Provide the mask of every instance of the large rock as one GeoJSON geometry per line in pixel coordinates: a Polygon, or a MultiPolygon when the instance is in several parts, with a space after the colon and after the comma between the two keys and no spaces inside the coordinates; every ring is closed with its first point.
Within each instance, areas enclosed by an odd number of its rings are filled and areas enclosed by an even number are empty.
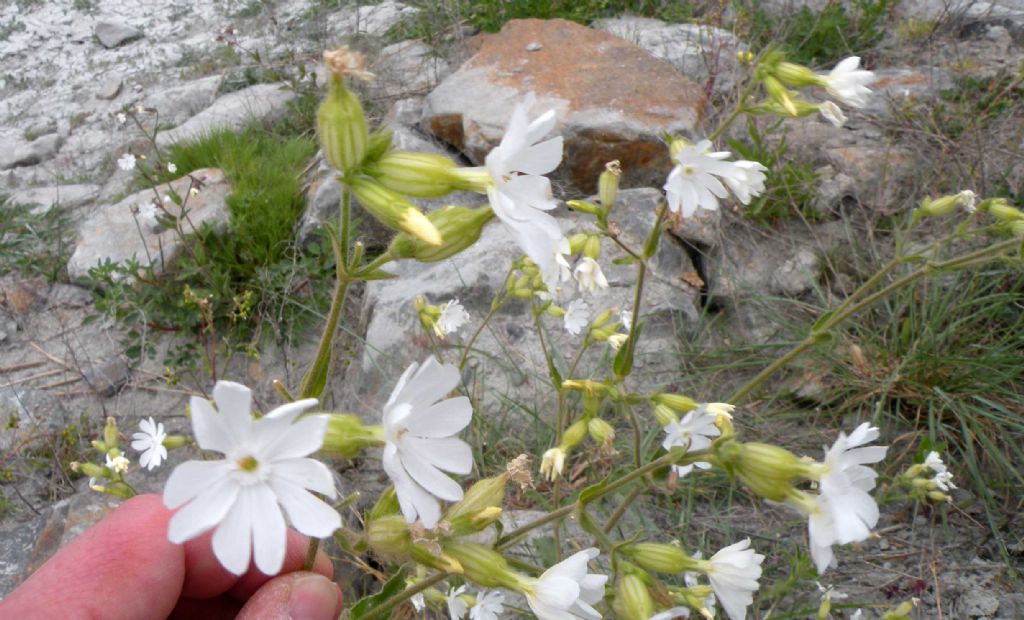
{"type": "Polygon", "coordinates": [[[14,141],[8,144],[3,144],[3,150],[0,154],[0,169],[7,169],[19,167],[36,165],[53,157],[57,152],[63,142],[61,134],[53,133],[35,139],[29,142],[20,141],[14,141]]]}
{"type": "Polygon", "coordinates": [[[593,24],[594,28],[611,33],[637,45],[654,56],[669,62],[679,71],[699,84],[704,85],[707,92],[718,94],[726,93],[736,85],[740,70],[737,53],[745,48],[737,37],[730,32],[711,26],[696,24],[670,24],[658,19],[630,16],[598,20],[593,24]]]}
{"type": "Polygon", "coordinates": [[[118,47],[125,44],[139,39],[143,37],[142,31],[119,22],[108,21],[104,21],[96,24],[94,31],[95,36],[104,47],[109,49],[118,47]]]}
{"type": "Polygon", "coordinates": [[[901,109],[909,103],[924,102],[931,104],[943,90],[954,88],[954,82],[950,71],[939,67],[918,67],[916,68],[886,68],[875,71],[876,81],[870,85],[873,93],[863,111],[872,114],[886,114],[893,109],[901,109]]]}
{"type": "Polygon", "coordinates": [[[425,94],[451,73],[450,67],[444,59],[437,56],[433,49],[422,41],[414,40],[407,40],[388,46],[381,50],[370,68],[377,78],[370,88],[371,96],[385,98],[399,98],[425,94]]]}
{"type": "Polygon", "coordinates": [[[220,97],[211,105],[184,123],[173,129],[158,134],[156,141],[158,147],[165,148],[174,143],[196,139],[217,130],[226,129],[237,129],[255,121],[271,119],[282,115],[287,109],[288,104],[296,97],[295,93],[284,84],[258,84],[220,97]]]}
{"type": "Polygon", "coordinates": [[[589,29],[566,20],[512,20],[497,34],[485,39],[479,52],[429,94],[422,124],[427,130],[464,152],[474,162],[481,163],[489,150],[499,143],[514,107],[533,92],[537,96],[532,115],[555,108],[558,118],[557,132],[565,137],[565,157],[555,175],[590,193],[596,189],[596,180],[607,161],[618,159],[622,164],[624,185],[660,185],[671,166],[668,151],[660,137],[665,133],[684,133],[694,128],[705,98],[700,88],[669,65],[617,36],[589,29]]]}
{"type": "Polygon", "coordinates": [[[55,205],[61,205],[67,207],[76,207],[87,203],[92,200],[98,195],[100,190],[99,186],[90,184],[73,184],[55,186],[21,189],[12,193],[9,198],[9,202],[13,204],[30,205],[37,206],[36,212],[45,212],[55,205]]]}
{"type": "Polygon", "coordinates": [[[208,107],[213,103],[223,80],[223,75],[213,75],[195,80],[150,94],[143,101],[143,105],[147,108],[157,110],[159,123],[163,125],[177,126],[208,107]]]}
{"type": "Polygon", "coordinates": [[[363,6],[351,7],[330,17],[328,24],[330,32],[345,36],[364,35],[380,37],[403,20],[418,13],[420,9],[392,0],[386,0],[379,3],[363,6]]]}
{"type": "MultiPolygon", "coordinates": [[[[144,190],[131,195],[117,203],[99,208],[79,228],[79,243],[68,263],[69,278],[76,279],[85,277],[90,269],[106,261],[117,263],[133,258],[137,259],[142,267],[152,265],[158,273],[163,272],[176,258],[183,248],[178,231],[164,227],[157,219],[162,208],[155,204],[154,190],[144,190]]],[[[226,225],[230,216],[225,201],[231,187],[220,169],[199,169],[188,176],[158,187],[156,191],[162,198],[172,190],[186,200],[188,223],[183,224],[186,233],[205,224],[217,226],[226,225]],[[195,196],[189,196],[189,190],[193,186],[199,190],[195,196]]],[[[182,211],[169,199],[161,207],[176,216],[182,211]]]]}
{"type": "MultiPolygon", "coordinates": [[[[419,295],[438,305],[457,297],[472,317],[468,325],[450,340],[457,347],[448,355],[450,362],[489,310],[495,294],[504,287],[511,261],[522,254],[500,222],[492,221],[474,246],[450,260],[432,264],[405,261],[386,267],[400,276],[396,279],[368,284],[364,311],[368,319],[362,358],[349,368],[345,381],[369,412],[381,406],[401,372],[413,361],[422,361],[431,352],[412,304],[419,295]]],[[[480,394],[489,415],[512,411],[514,417],[527,410],[550,412],[545,406],[553,394],[535,325],[526,301],[512,300],[497,313],[476,341],[465,378],[473,393],[480,394]]],[[[676,347],[676,329],[697,320],[698,291],[681,280],[681,275],[694,271],[686,250],[668,235],[664,238],[646,282],[641,316],[646,325],[637,353],[636,369],[633,379],[638,385],[664,385],[676,375],[679,365],[670,352],[676,347]]],[[[611,286],[594,294],[576,292],[575,282],[565,282],[557,298],[563,307],[572,299],[583,297],[592,310],[591,317],[606,309],[631,309],[636,274],[635,266],[612,264],[623,253],[606,240],[600,262],[611,286]]],[[[653,222],[659,193],[653,190],[624,191],[611,219],[621,227],[621,240],[631,247],[639,248],[653,222]]],[[[563,329],[562,320],[544,316],[545,340],[564,372],[582,343],[582,336],[572,336],[563,329]]],[[[611,352],[607,344],[598,344],[585,355],[573,376],[604,376],[611,352]]],[[[572,216],[560,220],[567,235],[588,226],[572,216]]]]}

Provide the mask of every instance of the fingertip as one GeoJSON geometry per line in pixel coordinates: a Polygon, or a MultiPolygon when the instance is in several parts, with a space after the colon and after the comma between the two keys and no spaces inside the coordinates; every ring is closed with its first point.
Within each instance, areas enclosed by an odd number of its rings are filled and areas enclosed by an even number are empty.
{"type": "Polygon", "coordinates": [[[326,577],[317,573],[307,572],[293,572],[270,580],[255,592],[240,612],[238,618],[244,620],[251,620],[277,618],[290,618],[294,620],[334,620],[340,615],[342,608],[342,596],[340,588],[326,577]]]}

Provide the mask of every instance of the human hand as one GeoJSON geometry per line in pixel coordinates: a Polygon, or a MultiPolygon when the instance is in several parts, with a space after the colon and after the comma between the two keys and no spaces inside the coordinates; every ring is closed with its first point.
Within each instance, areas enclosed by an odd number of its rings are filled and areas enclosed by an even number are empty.
{"type": "Polygon", "coordinates": [[[342,593],[332,581],[333,567],[326,555],[319,552],[312,572],[301,571],[309,540],[289,529],[286,558],[279,577],[266,576],[253,567],[240,577],[225,571],[212,552],[210,532],[179,546],[167,539],[168,521],[173,513],[164,506],[159,495],[140,495],[127,501],[55,555],[4,600],[0,602],[0,618],[101,618],[105,619],[208,618],[335,620],[342,611],[342,593]]]}

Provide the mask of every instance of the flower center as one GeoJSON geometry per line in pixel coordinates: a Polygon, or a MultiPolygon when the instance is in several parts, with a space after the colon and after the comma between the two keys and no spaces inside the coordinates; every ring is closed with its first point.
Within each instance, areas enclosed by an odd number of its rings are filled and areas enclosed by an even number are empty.
{"type": "Polygon", "coordinates": [[[693,166],[691,165],[683,165],[682,168],[682,173],[687,176],[691,176],[694,174],[695,170],[693,166]]]}
{"type": "Polygon", "coordinates": [[[247,455],[237,461],[238,468],[249,473],[256,471],[259,466],[258,462],[252,455],[247,455]]]}

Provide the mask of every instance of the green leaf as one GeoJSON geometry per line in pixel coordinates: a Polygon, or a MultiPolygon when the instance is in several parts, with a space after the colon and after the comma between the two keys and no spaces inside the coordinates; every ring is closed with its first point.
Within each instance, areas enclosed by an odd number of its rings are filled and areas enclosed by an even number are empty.
{"type": "Polygon", "coordinates": [[[579,496],[579,502],[584,505],[586,505],[602,492],[609,482],[609,478],[606,478],[590,486],[589,486],[582,491],[579,496]]]}
{"type": "Polygon", "coordinates": [[[368,273],[358,275],[359,279],[367,281],[374,280],[379,280],[392,279],[398,277],[397,275],[380,269],[378,269],[368,273]]]}
{"type": "Polygon", "coordinates": [[[364,598],[358,601],[350,610],[350,617],[354,620],[362,618],[391,598],[406,588],[406,567],[403,566],[391,579],[386,582],[378,593],[364,598]]]}

